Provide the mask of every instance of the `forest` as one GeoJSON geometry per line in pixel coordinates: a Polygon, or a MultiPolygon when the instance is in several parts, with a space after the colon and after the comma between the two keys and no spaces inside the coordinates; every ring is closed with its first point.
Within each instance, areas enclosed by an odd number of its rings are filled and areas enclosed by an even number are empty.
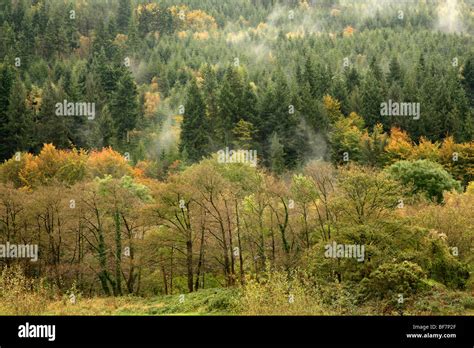
{"type": "Polygon", "coordinates": [[[125,314],[260,315],[474,315],[474,3],[470,0],[75,0],[4,0],[0,4],[0,315],[121,315],[125,314]]]}

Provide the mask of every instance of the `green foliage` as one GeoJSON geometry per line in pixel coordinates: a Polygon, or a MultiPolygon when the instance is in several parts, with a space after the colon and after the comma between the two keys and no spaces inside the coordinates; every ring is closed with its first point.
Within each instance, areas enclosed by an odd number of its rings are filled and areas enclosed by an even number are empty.
{"type": "Polygon", "coordinates": [[[458,261],[446,247],[446,245],[438,240],[433,240],[430,245],[429,266],[430,278],[440,282],[451,288],[458,288],[463,289],[469,276],[469,272],[467,267],[458,261]]]}
{"type": "Polygon", "coordinates": [[[399,293],[404,297],[415,294],[425,288],[424,280],[426,279],[426,275],[420,266],[412,262],[404,261],[401,263],[386,263],[381,265],[368,276],[361,281],[361,294],[366,298],[392,299],[395,303],[398,299],[399,293]]]}
{"type": "Polygon", "coordinates": [[[387,168],[387,173],[404,185],[410,185],[413,187],[412,194],[425,193],[428,198],[438,202],[443,202],[443,191],[459,190],[460,186],[442,166],[436,163],[426,160],[419,160],[415,161],[399,161],[387,168]]]}
{"type": "Polygon", "coordinates": [[[196,81],[192,81],[188,90],[186,103],[184,107],[185,111],[182,124],[180,150],[181,152],[186,151],[187,157],[191,163],[201,160],[203,156],[207,155],[206,148],[208,141],[208,134],[207,130],[208,126],[206,118],[206,112],[204,100],[198,87],[196,81]]]}
{"type": "Polygon", "coordinates": [[[7,313],[31,312],[149,314],[362,314],[394,313],[397,291],[409,298],[402,308],[409,313],[465,313],[473,304],[466,297],[473,287],[472,226],[472,178],[474,174],[474,58],[472,50],[474,23],[468,0],[456,0],[456,26],[444,26],[439,4],[432,1],[400,4],[396,1],[244,1],[182,0],[139,1],[5,0],[0,5],[0,163],[0,240],[37,241],[41,248],[40,264],[22,266],[28,276],[7,273],[0,278],[0,312],[7,313]],[[48,310],[38,278],[61,291],[113,295],[118,299],[81,299],[78,310],[58,299],[48,310]],[[219,163],[216,152],[226,147],[258,151],[257,167],[242,163],[219,163]],[[62,101],[95,103],[96,119],[56,115],[55,106],[62,101]],[[380,115],[381,102],[420,102],[421,118],[380,115]],[[364,260],[325,257],[325,247],[332,242],[365,246],[364,260]],[[177,292],[189,291],[183,304],[177,292]],[[359,291],[367,301],[356,303],[359,291]],[[147,298],[122,297],[126,293],[147,298]],[[299,21],[287,17],[290,10],[299,21]],[[3,299],[19,304],[17,309],[3,299]]]}

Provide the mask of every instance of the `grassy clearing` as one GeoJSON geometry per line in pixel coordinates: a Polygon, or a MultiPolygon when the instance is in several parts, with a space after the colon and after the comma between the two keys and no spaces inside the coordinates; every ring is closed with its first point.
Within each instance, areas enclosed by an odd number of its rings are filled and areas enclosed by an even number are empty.
{"type": "Polygon", "coordinates": [[[147,299],[136,297],[101,298],[85,299],[78,299],[74,305],[68,300],[55,301],[48,304],[44,314],[49,315],[227,315],[236,314],[236,310],[238,301],[238,294],[236,289],[206,289],[193,293],[184,295],[184,299],[180,294],[156,297],[147,299]]]}

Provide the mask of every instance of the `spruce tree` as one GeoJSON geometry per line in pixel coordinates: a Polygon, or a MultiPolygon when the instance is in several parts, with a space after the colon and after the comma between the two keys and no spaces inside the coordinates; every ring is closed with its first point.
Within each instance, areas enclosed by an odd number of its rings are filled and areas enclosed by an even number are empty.
{"type": "MultiPolygon", "coordinates": [[[[14,77],[15,77],[13,69],[5,64],[0,66],[0,139],[8,139],[11,133],[9,126],[8,109],[9,108],[11,91],[14,83],[14,77]]],[[[4,140],[0,142],[0,161],[2,161],[9,158],[11,154],[11,149],[8,143],[4,140]]]]}
{"type": "Polygon", "coordinates": [[[186,154],[188,160],[192,162],[198,162],[203,156],[207,155],[206,149],[208,145],[208,141],[207,130],[208,126],[206,118],[206,109],[204,100],[195,80],[193,79],[190,83],[187,93],[187,97],[181,130],[181,141],[179,147],[181,154],[186,154]]]}
{"type": "Polygon", "coordinates": [[[121,148],[127,142],[127,133],[128,132],[135,128],[139,114],[138,95],[137,88],[130,71],[124,71],[122,76],[118,82],[114,92],[111,97],[110,110],[113,121],[118,144],[122,145],[121,148]]]}
{"type": "Polygon", "coordinates": [[[8,117],[8,124],[7,126],[10,133],[7,142],[12,154],[18,151],[28,151],[31,143],[31,133],[32,127],[31,118],[31,114],[26,105],[26,91],[24,85],[18,77],[15,82],[11,91],[9,106],[7,111],[8,117]]]}
{"type": "Polygon", "coordinates": [[[127,33],[128,31],[131,19],[132,13],[131,5],[130,0],[119,0],[118,8],[117,19],[116,21],[119,32],[123,33],[127,33]]]}
{"type": "Polygon", "coordinates": [[[471,55],[466,61],[463,68],[462,72],[463,80],[463,85],[466,91],[466,95],[468,99],[470,102],[470,106],[474,108],[474,55],[471,55]]]}

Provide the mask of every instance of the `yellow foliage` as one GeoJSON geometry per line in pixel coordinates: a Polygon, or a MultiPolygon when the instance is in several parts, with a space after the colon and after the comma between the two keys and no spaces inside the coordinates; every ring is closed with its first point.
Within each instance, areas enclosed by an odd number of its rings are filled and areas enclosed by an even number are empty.
{"type": "Polygon", "coordinates": [[[99,151],[92,151],[89,156],[87,164],[90,172],[93,177],[102,177],[105,175],[111,175],[116,178],[120,178],[125,175],[132,175],[133,171],[127,160],[119,153],[109,147],[103,149],[99,151]]]}
{"type": "Polygon", "coordinates": [[[158,92],[159,87],[158,84],[158,80],[156,76],[154,78],[153,76],[150,86],[150,91],[153,92],[158,92]]]}
{"type": "Polygon", "coordinates": [[[265,32],[268,28],[268,25],[266,23],[262,22],[261,22],[255,28],[251,28],[250,27],[249,32],[255,35],[258,35],[265,32]]]}
{"type": "Polygon", "coordinates": [[[185,31],[181,31],[177,33],[178,37],[178,38],[183,39],[187,37],[187,33],[185,31]]]}
{"type": "Polygon", "coordinates": [[[139,4],[136,10],[137,14],[140,15],[144,12],[154,12],[156,13],[160,11],[161,9],[158,3],[149,3],[147,4],[139,4]]]}
{"type": "Polygon", "coordinates": [[[38,113],[41,107],[42,101],[42,89],[34,85],[33,84],[32,88],[27,97],[26,103],[29,108],[33,108],[35,113],[38,113]]]}
{"type": "Polygon", "coordinates": [[[169,9],[171,13],[174,17],[178,17],[178,19],[181,12],[185,14],[188,10],[188,7],[185,5],[176,5],[169,8],[169,9]]]}
{"type": "Polygon", "coordinates": [[[437,142],[433,143],[429,140],[424,137],[420,137],[420,143],[414,148],[414,152],[413,154],[414,158],[419,159],[427,159],[436,162],[438,161],[440,156],[439,151],[440,144],[437,142]]]}
{"type": "Polygon", "coordinates": [[[310,6],[307,0],[300,0],[299,7],[303,10],[310,10],[310,6]]]}
{"type": "Polygon", "coordinates": [[[202,31],[204,32],[196,32],[193,34],[193,38],[197,40],[208,40],[209,38],[209,33],[206,31],[202,31]]]}
{"type": "Polygon", "coordinates": [[[404,131],[396,127],[392,127],[390,131],[389,144],[385,147],[385,151],[388,153],[389,157],[392,161],[405,160],[411,158],[413,151],[413,145],[411,140],[408,134],[404,131]]]}
{"type": "Polygon", "coordinates": [[[53,144],[45,144],[38,156],[30,155],[26,156],[23,168],[20,169],[18,175],[24,186],[32,187],[38,184],[47,184],[54,179],[68,184],[72,184],[80,180],[85,176],[86,170],[86,154],[84,150],[64,150],[56,149],[53,144]]]}
{"type": "Polygon", "coordinates": [[[355,30],[352,26],[348,26],[344,29],[343,33],[344,37],[349,37],[353,35],[355,31],[355,30]]]}
{"type": "Polygon", "coordinates": [[[340,102],[336,99],[329,95],[325,95],[323,98],[323,104],[326,111],[331,122],[335,122],[336,121],[343,116],[341,112],[341,106],[340,102]]]}
{"type": "Polygon", "coordinates": [[[248,38],[248,34],[246,32],[242,31],[237,31],[239,32],[231,32],[227,34],[226,41],[229,43],[237,43],[242,41],[248,38]]]}
{"type": "Polygon", "coordinates": [[[473,195],[474,195],[474,181],[470,181],[466,189],[466,194],[473,195]]]}
{"type": "Polygon", "coordinates": [[[186,15],[186,22],[190,30],[199,31],[213,30],[217,29],[217,25],[215,19],[211,16],[201,10],[197,10],[191,11],[186,15]]]}
{"type": "Polygon", "coordinates": [[[160,102],[160,95],[158,91],[154,92],[153,90],[158,90],[158,84],[152,82],[151,88],[152,90],[151,92],[145,92],[144,98],[145,116],[150,116],[154,114],[160,102]]]}
{"type": "Polygon", "coordinates": [[[286,33],[286,37],[287,39],[302,38],[305,36],[305,33],[303,29],[301,29],[294,32],[290,32],[286,33]]]}

